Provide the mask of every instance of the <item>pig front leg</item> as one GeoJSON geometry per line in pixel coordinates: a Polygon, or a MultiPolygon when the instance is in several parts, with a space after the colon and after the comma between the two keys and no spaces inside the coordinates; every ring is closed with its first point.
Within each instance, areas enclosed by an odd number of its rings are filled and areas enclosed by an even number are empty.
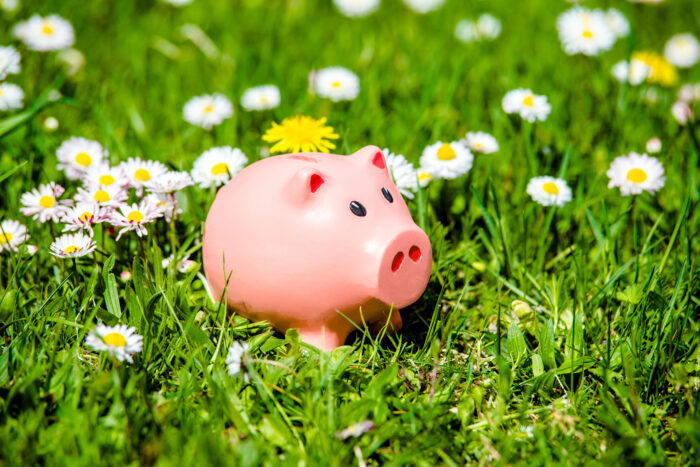
{"type": "Polygon", "coordinates": [[[338,347],[344,345],[346,339],[350,331],[349,329],[342,329],[332,328],[324,325],[319,328],[306,330],[304,329],[298,329],[301,341],[313,345],[324,351],[328,351],[333,350],[338,347]]]}

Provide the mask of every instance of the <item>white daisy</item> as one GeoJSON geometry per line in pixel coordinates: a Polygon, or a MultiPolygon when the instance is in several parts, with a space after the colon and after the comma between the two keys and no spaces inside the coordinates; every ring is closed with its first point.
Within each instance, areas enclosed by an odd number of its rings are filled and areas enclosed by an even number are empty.
{"type": "Polygon", "coordinates": [[[663,186],[665,181],[663,167],[657,159],[644,154],[640,154],[632,152],[627,155],[623,155],[616,158],[611,164],[607,174],[610,179],[608,184],[608,188],[619,187],[622,195],[626,196],[631,194],[636,195],[646,191],[653,194],[663,186]]]}
{"type": "Polygon", "coordinates": [[[151,198],[146,198],[139,203],[135,203],[131,205],[123,204],[116,210],[110,213],[109,218],[109,222],[116,227],[121,227],[117,240],[126,232],[131,231],[135,231],[139,237],[147,234],[146,224],[152,222],[157,218],[163,215],[162,211],[153,202],[151,198]]]}
{"type": "Polygon", "coordinates": [[[645,146],[648,153],[656,153],[660,152],[662,148],[662,144],[661,140],[657,137],[652,137],[647,141],[645,146]]]}
{"type": "Polygon", "coordinates": [[[9,12],[13,12],[14,11],[18,8],[19,4],[19,0],[0,0],[0,9],[2,9],[9,12]]]}
{"type": "Polygon", "coordinates": [[[0,224],[0,251],[17,251],[17,247],[24,242],[25,242],[28,237],[25,226],[14,220],[3,220],[0,224]]]}
{"type": "Polygon", "coordinates": [[[194,0],[163,0],[164,2],[169,4],[173,6],[180,7],[190,4],[194,0]]]}
{"type": "Polygon", "coordinates": [[[247,162],[247,158],[240,149],[228,146],[212,148],[202,153],[194,163],[191,174],[194,182],[199,184],[200,187],[205,188],[213,186],[219,186],[227,182],[241,170],[247,162]]]}
{"type": "Polygon", "coordinates": [[[467,147],[473,151],[478,153],[487,154],[493,153],[499,150],[499,146],[497,140],[490,134],[483,132],[468,132],[464,141],[467,147]]]}
{"type": "Polygon", "coordinates": [[[456,141],[449,143],[444,143],[440,141],[426,147],[423,152],[420,159],[420,166],[435,178],[454,179],[466,174],[471,168],[473,160],[473,156],[468,148],[461,141],[456,141]]]}
{"type": "Polygon", "coordinates": [[[690,83],[682,85],[677,94],[679,100],[687,103],[691,103],[700,100],[700,83],[696,83],[692,84],[690,83]]]}
{"type": "Polygon", "coordinates": [[[354,100],[360,92],[360,81],[357,75],[351,71],[342,67],[336,66],[326,68],[312,72],[309,77],[313,92],[322,97],[330,99],[335,102],[346,100],[354,100]]]}
{"type": "Polygon", "coordinates": [[[629,34],[630,30],[629,22],[623,14],[618,10],[613,8],[609,8],[605,13],[605,17],[609,28],[616,38],[620,38],[625,37],[629,34]]]}
{"type": "Polygon", "coordinates": [[[48,184],[43,184],[38,187],[21,195],[20,202],[23,207],[19,210],[26,216],[30,216],[40,224],[50,220],[57,223],[59,218],[72,203],[68,200],[58,200],[65,190],[54,182],[48,184]]]}
{"type": "Polygon", "coordinates": [[[48,116],[43,120],[42,125],[45,130],[51,132],[55,131],[58,127],[59,126],[59,122],[56,118],[52,116],[48,116]]]}
{"type": "Polygon", "coordinates": [[[83,67],[86,61],[85,56],[79,50],[72,48],[64,49],[58,52],[57,57],[58,61],[62,63],[68,76],[72,76],[78,73],[83,67]]]}
{"type": "Polygon", "coordinates": [[[417,169],[417,174],[418,184],[423,188],[427,187],[430,182],[433,178],[433,175],[423,167],[419,167],[421,168],[417,169]]]}
{"type": "Polygon", "coordinates": [[[108,219],[108,209],[102,208],[99,204],[92,202],[79,202],[74,206],[67,209],[61,215],[60,221],[65,224],[64,232],[76,231],[84,229],[91,235],[93,234],[92,226],[98,223],[101,223],[108,219]]]}
{"type": "Polygon", "coordinates": [[[216,93],[211,95],[202,95],[191,98],[183,107],[183,116],[184,120],[193,125],[209,130],[214,126],[219,124],[233,115],[233,107],[231,102],[226,96],[216,93]]]}
{"type": "Polygon", "coordinates": [[[29,254],[33,256],[38,251],[38,247],[35,245],[26,245],[26,249],[28,253],[29,254]]]}
{"type": "Polygon", "coordinates": [[[177,203],[175,196],[171,193],[150,193],[145,199],[150,203],[156,206],[164,217],[166,222],[170,222],[178,216],[182,212],[177,203]]]}
{"type": "Polygon", "coordinates": [[[127,282],[132,279],[132,274],[131,272],[127,270],[123,270],[120,274],[120,280],[123,282],[127,282]]]}
{"type": "Polygon", "coordinates": [[[230,376],[236,376],[239,374],[244,374],[247,382],[248,380],[247,375],[243,360],[247,353],[250,345],[246,342],[234,341],[229,350],[225,362],[228,368],[228,372],[230,376]]]}
{"type": "Polygon", "coordinates": [[[44,17],[35,14],[26,21],[18,23],[13,30],[13,35],[22,41],[29,49],[37,51],[50,51],[63,49],[72,46],[74,42],[74,30],[70,23],[58,15],[51,15],[44,17]]]}
{"type": "Polygon", "coordinates": [[[505,112],[510,114],[517,113],[524,119],[531,122],[538,121],[545,121],[552,108],[547,101],[546,96],[536,95],[530,90],[520,88],[507,92],[502,101],[502,107],[505,112]]]}
{"type": "Polygon", "coordinates": [[[381,0],[333,0],[333,2],[340,13],[348,17],[363,17],[369,15],[378,9],[381,0]]]}
{"type": "Polygon", "coordinates": [[[485,14],[480,15],[476,22],[476,27],[480,37],[483,38],[492,40],[496,38],[500,35],[502,26],[500,20],[493,16],[487,13],[483,13],[485,14]]]}
{"type": "Polygon", "coordinates": [[[557,19],[557,26],[559,37],[565,52],[570,55],[581,53],[585,55],[593,56],[610,49],[616,40],[616,36],[610,28],[605,14],[600,9],[590,10],[576,6],[559,15],[557,19]]]}
{"type": "Polygon", "coordinates": [[[460,41],[465,43],[469,43],[479,39],[480,38],[479,33],[476,22],[470,19],[462,19],[456,25],[454,34],[456,38],[460,41]]]}
{"type": "Polygon", "coordinates": [[[22,108],[23,104],[24,93],[20,87],[11,83],[0,83],[0,111],[14,110],[22,108]]]}
{"type": "Polygon", "coordinates": [[[67,177],[74,180],[78,179],[88,171],[92,166],[101,166],[103,163],[103,159],[108,154],[103,149],[100,143],[80,137],[71,137],[60,145],[56,152],[59,163],[57,168],[65,171],[67,177]]]}
{"type": "Polygon", "coordinates": [[[118,187],[126,187],[129,183],[129,181],[123,172],[121,166],[111,167],[106,163],[96,164],[91,166],[81,177],[86,186],[91,187],[113,186],[118,187]]]}
{"type": "Polygon", "coordinates": [[[366,420],[353,424],[344,429],[340,431],[335,432],[335,437],[339,439],[343,440],[347,439],[351,437],[357,438],[363,434],[366,433],[374,428],[374,423],[370,420],[366,420]]]}
{"type": "Polygon", "coordinates": [[[277,108],[279,105],[281,100],[279,88],[274,85],[264,85],[246,89],[242,95],[240,102],[242,107],[247,111],[256,111],[277,108]]]}
{"type": "Polygon", "coordinates": [[[404,197],[412,199],[414,196],[413,192],[417,190],[417,175],[416,171],[411,163],[407,161],[403,155],[391,153],[388,148],[382,150],[387,168],[393,180],[399,191],[404,197]]]}
{"type": "Polygon", "coordinates": [[[89,254],[95,250],[96,245],[91,236],[90,236],[80,232],[76,233],[67,233],[55,239],[50,246],[50,251],[52,255],[63,258],[78,258],[89,254]]]}
{"type": "Polygon", "coordinates": [[[680,68],[688,68],[693,66],[700,61],[700,43],[696,37],[690,33],[681,33],[675,35],[668,40],[664,49],[664,56],[668,62],[680,68]]]}
{"type": "Polygon", "coordinates": [[[532,178],[529,182],[526,189],[527,193],[531,196],[534,201],[544,206],[551,206],[553,205],[561,207],[572,199],[572,193],[566,182],[562,179],[546,176],[532,178]]]}
{"type": "Polygon", "coordinates": [[[128,192],[121,186],[112,185],[110,186],[97,186],[84,188],[80,187],[78,188],[78,192],[75,196],[75,200],[78,202],[91,203],[96,203],[103,207],[116,207],[128,198],[128,192]]]}
{"type": "Polygon", "coordinates": [[[159,193],[163,194],[168,193],[172,193],[183,189],[194,184],[194,183],[188,172],[168,171],[157,176],[146,182],[144,186],[150,193],[159,193]]]}
{"type": "Polygon", "coordinates": [[[114,357],[119,361],[126,361],[129,363],[133,363],[132,355],[143,350],[143,336],[136,334],[136,328],[123,325],[119,325],[111,327],[100,323],[88,334],[85,341],[85,345],[89,346],[96,351],[105,352],[114,357]]]}
{"type": "Polygon", "coordinates": [[[163,164],[157,161],[147,160],[143,160],[138,158],[130,158],[118,166],[124,174],[127,179],[130,186],[136,188],[140,193],[145,184],[159,177],[168,171],[167,167],[163,164]]]}
{"type": "Polygon", "coordinates": [[[671,107],[671,113],[675,120],[681,125],[686,125],[690,121],[694,120],[694,115],[692,110],[687,102],[681,101],[676,101],[671,107]]]}
{"type": "Polygon", "coordinates": [[[412,10],[417,13],[422,14],[435,10],[441,7],[445,2],[445,0],[403,0],[406,5],[412,10]]]}
{"type": "Polygon", "coordinates": [[[20,72],[20,61],[21,57],[18,51],[11,46],[0,47],[0,81],[10,74],[16,74],[20,72]]]}
{"type": "Polygon", "coordinates": [[[611,73],[616,80],[622,83],[627,82],[631,85],[638,85],[645,81],[651,72],[651,68],[645,63],[636,59],[631,59],[631,66],[624,60],[617,63],[612,67],[611,73]]]}

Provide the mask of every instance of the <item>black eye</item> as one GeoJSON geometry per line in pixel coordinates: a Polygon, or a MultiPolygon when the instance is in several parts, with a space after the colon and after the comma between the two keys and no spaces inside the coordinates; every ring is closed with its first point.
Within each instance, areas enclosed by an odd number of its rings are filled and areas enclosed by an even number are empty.
{"type": "Polygon", "coordinates": [[[391,203],[393,203],[393,197],[387,188],[383,187],[381,191],[382,191],[383,196],[391,203]]]}
{"type": "Polygon", "coordinates": [[[363,205],[356,201],[352,201],[349,206],[352,213],[357,216],[362,217],[366,216],[366,209],[363,205]]]}

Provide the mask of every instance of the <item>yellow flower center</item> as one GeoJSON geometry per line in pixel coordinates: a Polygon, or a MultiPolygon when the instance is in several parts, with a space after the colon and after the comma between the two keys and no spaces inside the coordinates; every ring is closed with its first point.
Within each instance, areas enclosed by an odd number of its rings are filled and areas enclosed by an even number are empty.
{"type": "Polygon", "coordinates": [[[92,218],[92,214],[91,213],[86,211],[79,216],[79,220],[84,223],[88,223],[91,222],[92,218]]]}
{"type": "Polygon", "coordinates": [[[584,29],[582,32],[582,37],[589,39],[593,37],[593,35],[592,31],[588,29],[584,29]]]}
{"type": "Polygon", "coordinates": [[[118,333],[110,333],[105,335],[103,339],[104,343],[111,346],[116,347],[122,347],[126,346],[126,339],[122,334],[118,333]]]}
{"type": "Polygon", "coordinates": [[[128,214],[127,219],[129,222],[133,222],[137,223],[141,221],[144,217],[144,216],[141,212],[137,211],[133,211],[128,214]]]}
{"type": "Polygon", "coordinates": [[[532,107],[534,105],[533,96],[534,95],[529,95],[522,99],[522,104],[528,107],[532,107]]]}
{"type": "Polygon", "coordinates": [[[91,163],[91,158],[88,154],[84,152],[81,152],[75,155],[75,162],[80,165],[86,167],[90,165],[91,163]]]}
{"type": "Polygon", "coordinates": [[[627,180],[628,180],[634,183],[640,183],[644,182],[647,178],[647,174],[641,169],[637,168],[633,168],[628,171],[626,176],[627,180]]]}
{"type": "Polygon", "coordinates": [[[53,34],[54,30],[53,29],[50,25],[48,21],[44,21],[42,24],[41,32],[46,35],[50,35],[53,34]]]}
{"type": "Polygon", "coordinates": [[[106,191],[102,190],[99,190],[95,192],[94,196],[94,200],[100,203],[106,202],[110,200],[110,196],[109,195],[106,191]]]}
{"type": "Polygon", "coordinates": [[[211,174],[215,176],[223,174],[228,173],[228,165],[225,163],[221,162],[214,165],[211,169],[211,174]]]}
{"type": "Polygon", "coordinates": [[[451,160],[456,158],[456,153],[449,144],[445,143],[437,150],[437,159],[444,161],[451,160]]]}
{"type": "Polygon", "coordinates": [[[143,181],[142,182],[150,180],[151,177],[149,172],[146,169],[140,168],[134,172],[134,178],[139,181],[143,181]]]}
{"type": "Polygon", "coordinates": [[[477,149],[481,149],[483,145],[481,144],[483,143],[477,142],[474,144],[474,148],[477,149]]]}
{"type": "Polygon", "coordinates": [[[555,195],[559,194],[559,190],[555,183],[549,182],[545,182],[542,186],[543,191],[549,194],[555,195]]]}
{"type": "Polygon", "coordinates": [[[0,85],[0,98],[3,94],[2,88],[0,85]]]}
{"type": "Polygon", "coordinates": [[[424,172],[420,172],[417,177],[419,181],[429,180],[433,177],[432,176],[430,173],[424,172]]]}
{"type": "Polygon", "coordinates": [[[332,87],[337,88],[341,87],[341,83],[339,81],[335,81],[331,83],[332,87]]]}
{"type": "Polygon", "coordinates": [[[46,195],[41,197],[39,201],[39,205],[44,208],[49,208],[53,206],[55,202],[55,198],[46,195]]]}
{"type": "Polygon", "coordinates": [[[114,183],[115,180],[113,176],[108,174],[104,174],[106,175],[101,175],[98,180],[101,185],[105,185],[108,186],[114,183]]]}
{"type": "Polygon", "coordinates": [[[260,102],[263,104],[267,104],[268,102],[268,98],[265,96],[261,96],[260,98],[260,102]]]}
{"type": "Polygon", "coordinates": [[[67,254],[76,253],[74,252],[78,252],[83,248],[79,248],[81,247],[71,245],[64,249],[64,252],[67,254]]]}
{"type": "Polygon", "coordinates": [[[207,114],[212,112],[213,111],[213,107],[210,103],[203,108],[203,113],[207,114]]]}
{"type": "Polygon", "coordinates": [[[0,233],[0,244],[5,244],[9,243],[12,239],[13,237],[11,233],[0,233]]]}

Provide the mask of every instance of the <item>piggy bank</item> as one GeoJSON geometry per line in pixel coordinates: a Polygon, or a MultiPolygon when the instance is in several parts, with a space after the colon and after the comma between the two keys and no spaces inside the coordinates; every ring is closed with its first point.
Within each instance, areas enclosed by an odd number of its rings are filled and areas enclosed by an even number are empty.
{"type": "Polygon", "coordinates": [[[382,153],[377,147],[368,146],[349,156],[314,153],[303,153],[275,156],[251,164],[219,190],[206,219],[202,247],[204,270],[214,297],[225,299],[228,306],[250,320],[268,322],[281,332],[296,327],[302,340],[326,351],[342,345],[352,330],[365,325],[383,325],[390,315],[392,328],[401,328],[400,309],[416,301],[425,290],[431,272],[432,252],[428,237],[413,221],[405,202],[390,177],[382,153]]]}

